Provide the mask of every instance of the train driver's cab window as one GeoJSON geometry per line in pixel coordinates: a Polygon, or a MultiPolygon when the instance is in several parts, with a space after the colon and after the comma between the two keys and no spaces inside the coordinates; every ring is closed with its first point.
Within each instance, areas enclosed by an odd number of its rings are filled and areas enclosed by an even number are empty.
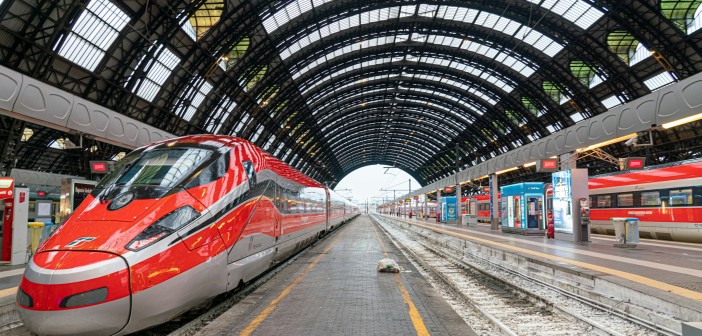
{"type": "Polygon", "coordinates": [[[627,193],[625,194],[618,194],[617,197],[617,206],[620,207],[629,207],[633,206],[633,194],[631,193],[627,193]]]}
{"type": "Polygon", "coordinates": [[[186,187],[188,189],[190,188],[207,184],[217,180],[225,175],[227,171],[230,157],[228,152],[223,154],[213,162],[206,167],[191,181],[190,181],[186,187]]]}
{"type": "Polygon", "coordinates": [[[659,191],[652,191],[650,192],[642,192],[641,195],[641,205],[644,206],[658,206],[661,204],[660,193],[659,191]]]}
{"type": "Polygon", "coordinates": [[[244,161],[243,160],[242,165],[247,176],[248,181],[249,183],[249,187],[252,188],[256,183],[256,175],[254,166],[252,162],[250,161],[244,161]]]}
{"type": "Polygon", "coordinates": [[[669,194],[670,196],[670,205],[673,206],[688,205],[692,205],[693,201],[692,193],[692,189],[679,189],[677,190],[670,190],[669,194]]]}
{"type": "Polygon", "coordinates": [[[606,208],[611,207],[611,196],[609,195],[598,195],[597,198],[597,207],[600,208],[606,208]]]}

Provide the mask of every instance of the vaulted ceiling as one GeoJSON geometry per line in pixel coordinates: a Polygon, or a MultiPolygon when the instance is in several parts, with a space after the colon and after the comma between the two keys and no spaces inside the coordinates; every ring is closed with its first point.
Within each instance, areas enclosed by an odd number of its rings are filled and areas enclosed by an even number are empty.
{"type": "MultiPolygon", "coordinates": [[[[216,133],[245,137],[319,181],[334,183],[354,169],[377,162],[406,169],[422,184],[442,178],[455,171],[454,150],[458,144],[463,168],[511,150],[702,71],[701,1],[630,0],[604,1],[568,0],[390,1],[339,0],[246,1],[0,0],[0,61],[3,65],[173,134],[216,133]]],[[[18,130],[26,127],[4,118],[3,151],[17,156],[18,130]]],[[[66,159],[23,160],[22,168],[61,171],[66,159]]],[[[41,134],[25,144],[31,148],[45,148],[56,139],[56,131],[41,131],[41,126],[31,125],[41,134]]],[[[696,133],[668,140],[671,150],[699,138],[696,133]]],[[[99,156],[106,158],[124,149],[104,145],[99,156]]]]}

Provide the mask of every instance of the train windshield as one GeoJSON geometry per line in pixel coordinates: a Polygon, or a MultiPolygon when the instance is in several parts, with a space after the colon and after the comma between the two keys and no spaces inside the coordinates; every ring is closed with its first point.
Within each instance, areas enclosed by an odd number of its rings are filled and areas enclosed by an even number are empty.
{"type": "Polygon", "coordinates": [[[172,188],[185,178],[212,156],[213,152],[209,150],[197,148],[171,148],[149,151],[143,154],[128,167],[117,179],[115,183],[118,186],[152,186],[157,187],[172,188]]]}

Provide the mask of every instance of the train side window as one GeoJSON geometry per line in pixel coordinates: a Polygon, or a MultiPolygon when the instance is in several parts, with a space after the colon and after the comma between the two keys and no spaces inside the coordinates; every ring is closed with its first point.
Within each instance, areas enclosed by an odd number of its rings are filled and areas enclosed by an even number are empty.
{"type": "Polygon", "coordinates": [[[670,201],[670,205],[672,206],[693,205],[692,189],[679,189],[677,190],[670,190],[669,193],[670,201]]]}
{"type": "Polygon", "coordinates": [[[600,208],[607,208],[611,207],[611,196],[609,195],[598,195],[597,198],[597,207],[600,208]]]}
{"type": "Polygon", "coordinates": [[[658,206],[661,204],[660,193],[659,191],[651,191],[647,192],[641,192],[641,205],[644,206],[658,206]]]}
{"type": "Polygon", "coordinates": [[[702,187],[698,186],[694,187],[693,188],[693,205],[699,206],[702,205],[702,187]]]}
{"type": "Polygon", "coordinates": [[[617,207],[629,207],[633,206],[634,202],[633,201],[633,194],[631,193],[625,193],[623,194],[617,194],[617,207]]]}
{"type": "Polygon", "coordinates": [[[596,206],[596,202],[593,202],[594,198],[594,196],[589,196],[589,207],[592,208],[596,206]]]}

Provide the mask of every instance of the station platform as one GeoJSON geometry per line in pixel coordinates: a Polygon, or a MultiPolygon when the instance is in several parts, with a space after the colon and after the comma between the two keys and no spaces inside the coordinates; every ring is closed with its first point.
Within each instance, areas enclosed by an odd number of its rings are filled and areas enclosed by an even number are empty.
{"type": "Polygon", "coordinates": [[[200,331],[200,335],[372,335],[476,335],[440,295],[373,223],[367,215],[362,215],[340,228],[323,242],[295,261],[277,275],[200,331]],[[386,257],[395,259],[404,270],[400,273],[381,273],[376,270],[378,261],[386,257]]]}
{"type": "Polygon", "coordinates": [[[657,309],[663,314],[669,314],[685,321],[702,321],[702,244],[643,239],[635,248],[614,247],[615,237],[592,234],[588,243],[580,243],[551,239],[541,236],[527,236],[490,229],[490,224],[464,225],[438,223],[433,219],[418,219],[385,215],[384,218],[438,232],[477,246],[477,250],[489,248],[489,252],[480,252],[495,258],[505,258],[500,262],[523,270],[544,276],[560,277],[572,286],[575,292],[583,292],[585,287],[598,291],[604,296],[610,296],[616,300],[624,300],[644,307],[657,309]]]}

